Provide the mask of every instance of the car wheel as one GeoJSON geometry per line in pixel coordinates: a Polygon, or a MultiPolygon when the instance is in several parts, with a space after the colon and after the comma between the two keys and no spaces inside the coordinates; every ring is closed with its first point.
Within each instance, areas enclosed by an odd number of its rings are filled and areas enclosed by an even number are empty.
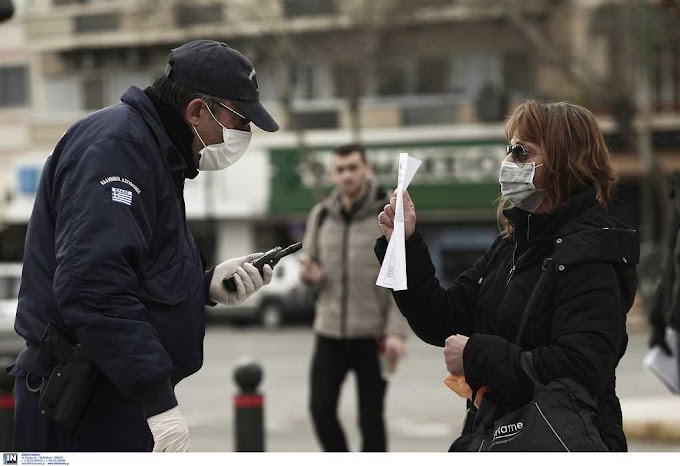
{"type": "Polygon", "coordinates": [[[263,327],[270,330],[276,329],[281,326],[283,321],[283,317],[281,309],[274,303],[268,303],[263,306],[260,315],[260,321],[263,327]]]}

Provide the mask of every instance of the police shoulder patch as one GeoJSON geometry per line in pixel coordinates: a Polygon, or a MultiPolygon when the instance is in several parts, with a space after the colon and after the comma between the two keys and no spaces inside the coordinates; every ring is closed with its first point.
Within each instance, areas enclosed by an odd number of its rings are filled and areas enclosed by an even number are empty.
{"type": "Polygon", "coordinates": [[[123,189],[114,187],[111,187],[112,199],[113,201],[125,204],[130,206],[132,202],[132,192],[128,190],[123,189]]]}

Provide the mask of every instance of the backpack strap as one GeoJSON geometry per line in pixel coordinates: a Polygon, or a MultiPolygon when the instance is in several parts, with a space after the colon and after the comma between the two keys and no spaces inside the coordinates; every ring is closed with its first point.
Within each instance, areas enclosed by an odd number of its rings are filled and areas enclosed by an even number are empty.
{"type": "Polygon", "coordinates": [[[318,262],[319,250],[319,237],[320,229],[327,217],[328,213],[328,206],[322,205],[320,208],[315,220],[315,227],[313,239],[313,247],[314,255],[313,260],[318,262]]]}
{"type": "Polygon", "coordinates": [[[491,266],[496,259],[499,255],[507,247],[505,244],[501,244],[494,249],[491,253],[482,272],[478,281],[478,285],[481,285],[482,281],[485,279],[488,272],[491,266]]]}
{"type": "Polygon", "coordinates": [[[328,207],[325,205],[323,205],[320,210],[317,216],[316,223],[316,234],[318,238],[318,234],[319,230],[323,224],[328,214],[328,207]]]}
{"type": "MultiPolygon", "coordinates": [[[[542,271],[524,310],[518,329],[515,341],[516,344],[520,344],[529,316],[539,304],[547,291],[549,291],[554,280],[554,271],[556,266],[552,258],[548,257],[542,262],[542,271]]],[[[471,432],[483,433],[487,429],[491,427],[496,420],[503,414],[505,407],[503,403],[490,402],[484,398],[476,415],[475,415],[471,425],[471,432]]],[[[531,359],[520,358],[520,364],[525,371],[532,382],[536,382],[538,379],[533,367],[531,359]],[[526,368],[527,364],[530,366],[528,373],[526,368]]],[[[521,352],[522,356],[531,353],[521,352]]]]}
{"type": "Polygon", "coordinates": [[[524,310],[518,329],[515,341],[515,344],[520,345],[529,315],[532,313],[541,301],[545,293],[551,288],[554,281],[554,273],[556,266],[552,258],[548,257],[542,262],[542,271],[524,310]]]}

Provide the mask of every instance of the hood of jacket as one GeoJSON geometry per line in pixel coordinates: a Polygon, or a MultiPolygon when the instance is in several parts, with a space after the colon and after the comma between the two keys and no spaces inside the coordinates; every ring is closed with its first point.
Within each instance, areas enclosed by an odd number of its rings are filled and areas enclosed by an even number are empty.
{"type": "Polygon", "coordinates": [[[640,251],[639,233],[616,219],[595,199],[595,189],[589,189],[572,197],[564,203],[545,213],[533,214],[514,208],[505,210],[504,214],[514,226],[514,237],[519,244],[525,243],[529,245],[553,243],[553,251],[551,256],[556,265],[568,266],[586,262],[607,262],[613,264],[619,279],[621,292],[628,306],[632,306],[637,288],[637,273],[635,267],[639,262],[640,251]]]}

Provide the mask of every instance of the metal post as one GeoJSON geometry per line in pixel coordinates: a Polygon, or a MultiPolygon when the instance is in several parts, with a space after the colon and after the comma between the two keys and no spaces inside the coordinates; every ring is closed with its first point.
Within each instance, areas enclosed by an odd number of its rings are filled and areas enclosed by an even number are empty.
{"type": "Polygon", "coordinates": [[[235,451],[240,452],[265,452],[264,431],[264,417],[263,413],[264,397],[256,390],[263,377],[262,366],[254,361],[244,361],[238,364],[233,374],[234,379],[240,391],[234,398],[235,422],[235,451]]]}
{"type": "Polygon", "coordinates": [[[13,363],[13,360],[9,361],[0,359],[0,451],[10,452],[13,448],[14,426],[14,397],[13,395],[14,377],[7,374],[3,368],[13,363]]]}
{"type": "Polygon", "coordinates": [[[0,0],[0,22],[2,22],[11,19],[13,16],[15,11],[13,3],[11,0],[0,0]]]}
{"type": "Polygon", "coordinates": [[[651,124],[651,104],[649,72],[650,68],[651,43],[649,36],[651,32],[649,21],[649,5],[642,0],[636,0],[632,6],[634,17],[633,30],[636,37],[636,57],[637,61],[635,91],[635,97],[638,113],[636,146],[642,169],[641,198],[641,240],[642,246],[657,246],[659,238],[656,206],[657,208],[659,198],[656,194],[659,175],[653,147],[651,124]]]}

